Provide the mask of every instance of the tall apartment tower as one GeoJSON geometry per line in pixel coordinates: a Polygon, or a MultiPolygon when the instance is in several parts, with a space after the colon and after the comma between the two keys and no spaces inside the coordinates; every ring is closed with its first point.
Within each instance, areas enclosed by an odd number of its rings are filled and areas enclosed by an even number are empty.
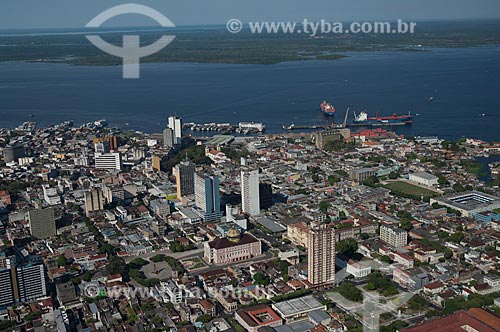
{"type": "Polygon", "coordinates": [[[92,189],[84,193],[85,205],[85,211],[87,216],[88,216],[93,212],[102,211],[104,208],[104,197],[103,192],[101,189],[95,188],[97,189],[92,189]]]}
{"type": "Polygon", "coordinates": [[[173,142],[175,146],[177,146],[181,145],[182,141],[183,129],[182,119],[176,116],[171,116],[169,117],[168,118],[168,128],[172,130],[173,134],[173,142]]]}
{"type": "Polygon", "coordinates": [[[311,223],[311,227],[309,231],[308,240],[308,280],[314,287],[318,287],[320,288],[332,286],[335,282],[335,268],[336,246],[335,229],[329,225],[315,223],[311,223]]]}
{"type": "Polygon", "coordinates": [[[204,212],[204,221],[220,221],[221,215],[220,203],[219,184],[219,180],[218,176],[212,175],[205,173],[195,173],[194,179],[195,199],[196,206],[204,212]]]}
{"type": "Polygon", "coordinates": [[[169,128],[167,128],[163,130],[163,146],[166,148],[170,148],[174,147],[174,137],[173,130],[169,128]]]}
{"type": "Polygon", "coordinates": [[[242,211],[250,215],[260,215],[260,207],[259,184],[259,174],[258,170],[241,170],[241,189],[242,207],[242,211]]]}
{"type": "Polygon", "coordinates": [[[181,162],[174,167],[174,171],[176,178],[177,198],[181,198],[185,196],[194,194],[194,181],[195,165],[189,161],[186,160],[181,162]]]}
{"type": "Polygon", "coordinates": [[[29,211],[28,215],[30,230],[32,236],[38,239],[44,239],[56,235],[56,228],[55,217],[53,208],[48,208],[44,209],[37,209],[29,211]]]}
{"type": "Polygon", "coordinates": [[[30,302],[46,296],[48,292],[48,288],[45,267],[40,257],[30,257],[28,261],[18,262],[15,256],[6,257],[4,252],[0,253],[1,258],[0,271],[0,307],[5,307],[20,302],[30,302]]]}

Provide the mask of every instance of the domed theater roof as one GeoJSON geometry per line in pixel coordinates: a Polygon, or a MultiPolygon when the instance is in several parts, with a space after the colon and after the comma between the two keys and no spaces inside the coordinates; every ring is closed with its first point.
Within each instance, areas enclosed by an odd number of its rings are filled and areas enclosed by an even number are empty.
{"type": "Polygon", "coordinates": [[[241,232],[235,228],[233,228],[228,231],[226,236],[228,240],[235,243],[240,241],[241,236],[241,232]]]}

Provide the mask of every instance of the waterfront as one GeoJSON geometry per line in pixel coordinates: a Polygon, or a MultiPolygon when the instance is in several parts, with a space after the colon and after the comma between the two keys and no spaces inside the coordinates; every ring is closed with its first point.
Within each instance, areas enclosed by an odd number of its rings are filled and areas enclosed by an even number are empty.
{"type": "Polygon", "coordinates": [[[0,92],[0,127],[14,127],[25,121],[36,121],[40,126],[72,119],[76,125],[104,117],[112,125],[151,132],[160,132],[168,115],[176,114],[188,122],[206,123],[215,122],[219,123],[247,121],[265,122],[268,133],[282,132],[282,125],[324,125],[333,119],[322,116],[318,104],[325,98],[334,103],[337,110],[335,122],[342,123],[347,106],[358,112],[365,109],[373,116],[378,111],[383,115],[411,112],[416,115],[412,125],[395,128],[397,132],[408,135],[438,135],[445,139],[455,139],[464,136],[496,141],[500,140],[498,125],[500,118],[500,81],[500,46],[457,49],[436,49],[429,52],[394,52],[350,53],[349,58],[333,61],[316,61],[285,63],[274,65],[245,65],[170,63],[142,64],[142,79],[135,81],[121,80],[121,67],[91,67],[41,63],[0,63],[0,92]],[[435,97],[433,102],[427,101],[430,96],[435,97]]]}

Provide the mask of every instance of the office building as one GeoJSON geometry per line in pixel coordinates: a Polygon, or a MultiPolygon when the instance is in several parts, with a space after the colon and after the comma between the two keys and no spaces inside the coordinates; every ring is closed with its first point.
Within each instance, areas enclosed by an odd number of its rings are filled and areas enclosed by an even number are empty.
{"type": "Polygon", "coordinates": [[[0,308],[4,307],[9,306],[15,302],[14,287],[13,288],[14,282],[14,275],[15,271],[14,266],[9,258],[6,257],[4,253],[0,253],[2,260],[0,264],[0,308]]]}
{"type": "Polygon", "coordinates": [[[272,197],[272,184],[270,183],[259,183],[259,194],[260,208],[263,209],[268,209],[272,206],[273,202],[272,197]]]}
{"type": "Polygon", "coordinates": [[[97,189],[92,189],[84,193],[85,205],[85,211],[87,216],[91,215],[94,212],[102,211],[104,208],[104,197],[103,192],[101,189],[95,188],[97,189]]]}
{"type": "Polygon", "coordinates": [[[94,146],[94,150],[96,154],[105,154],[110,152],[110,140],[105,138],[96,138],[93,140],[94,146]]]}
{"type": "Polygon", "coordinates": [[[116,151],[117,149],[118,151],[119,141],[117,136],[112,135],[110,136],[109,137],[109,142],[110,150],[112,151],[116,151]]]}
{"type": "Polygon", "coordinates": [[[438,185],[438,177],[426,172],[420,172],[416,173],[413,173],[409,174],[409,181],[416,183],[416,184],[425,186],[429,187],[433,187],[438,185]]]}
{"type": "Polygon", "coordinates": [[[194,194],[194,181],[195,165],[189,161],[183,161],[175,166],[173,172],[176,178],[177,198],[181,198],[185,196],[194,194]]]}
{"type": "Polygon", "coordinates": [[[56,228],[55,217],[53,208],[47,208],[45,209],[37,209],[29,211],[28,216],[31,235],[35,238],[39,239],[43,239],[51,237],[56,235],[56,228]]]}
{"type": "Polygon", "coordinates": [[[121,170],[121,158],[120,153],[115,152],[117,153],[109,153],[99,154],[99,153],[95,155],[95,168],[99,169],[112,170],[121,170]]]}
{"type": "Polygon", "coordinates": [[[309,231],[308,242],[308,281],[315,287],[329,287],[335,283],[335,269],[336,247],[336,242],[335,229],[330,225],[315,223],[311,223],[311,227],[309,231]]]}
{"type": "Polygon", "coordinates": [[[4,253],[0,253],[1,258],[0,271],[0,308],[4,308],[20,302],[28,303],[47,296],[48,291],[46,273],[41,257],[30,256],[27,260],[20,261],[14,256],[6,257],[4,253]]]}
{"type": "Polygon", "coordinates": [[[407,245],[407,237],[408,235],[406,231],[402,229],[386,225],[382,225],[380,228],[380,239],[391,246],[396,248],[399,247],[407,245]]]}
{"type": "Polygon", "coordinates": [[[47,184],[42,185],[44,200],[48,205],[57,205],[61,204],[61,198],[59,194],[55,188],[52,188],[47,184]]]}
{"type": "Polygon", "coordinates": [[[170,148],[174,147],[174,134],[172,129],[168,128],[167,128],[163,130],[163,146],[166,148],[170,148]]]}
{"type": "Polygon", "coordinates": [[[162,170],[161,169],[161,157],[156,155],[153,155],[152,158],[152,162],[151,167],[152,165],[153,170],[158,171],[162,170]]]}
{"type": "Polygon", "coordinates": [[[47,295],[47,284],[43,262],[39,261],[40,262],[29,262],[20,266],[16,266],[16,276],[19,294],[19,301],[24,302],[30,302],[43,297],[47,295]]]}
{"type": "Polygon", "coordinates": [[[258,170],[242,170],[240,176],[241,188],[242,210],[245,213],[251,215],[259,215],[260,213],[259,178],[259,174],[258,170]]]}
{"type": "Polygon", "coordinates": [[[17,145],[15,146],[7,146],[3,148],[3,158],[6,163],[15,162],[17,162],[19,158],[21,158],[25,156],[25,150],[23,146],[17,145]]]}
{"type": "Polygon", "coordinates": [[[172,130],[173,136],[173,142],[175,146],[180,146],[182,142],[183,128],[182,120],[178,117],[174,116],[170,116],[168,119],[168,128],[172,130]]]}
{"type": "Polygon", "coordinates": [[[195,203],[198,208],[203,211],[203,216],[204,221],[220,221],[221,215],[220,201],[219,184],[219,180],[218,176],[212,175],[205,173],[195,173],[194,187],[195,191],[195,203]]]}
{"type": "Polygon", "coordinates": [[[374,176],[376,176],[376,170],[372,168],[361,168],[359,169],[355,169],[351,170],[350,175],[350,179],[356,182],[362,182],[374,176]]]}

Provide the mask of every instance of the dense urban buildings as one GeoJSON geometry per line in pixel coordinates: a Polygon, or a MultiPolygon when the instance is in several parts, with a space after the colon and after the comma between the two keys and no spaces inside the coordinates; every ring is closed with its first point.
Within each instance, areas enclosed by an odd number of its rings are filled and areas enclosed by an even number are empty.
{"type": "Polygon", "coordinates": [[[70,122],[30,131],[0,132],[0,145],[23,145],[27,154],[16,162],[0,162],[0,237],[1,241],[0,272],[0,324],[28,330],[41,326],[60,331],[152,330],[161,329],[225,331],[230,329],[277,332],[341,331],[361,329],[368,323],[356,314],[368,292],[386,303],[410,293],[418,296],[384,316],[388,328],[434,330],[449,318],[478,331],[491,325],[500,305],[500,283],[498,257],[500,222],[497,181],[500,165],[491,162],[491,181],[479,180],[474,159],[489,143],[455,142],[452,150],[449,143],[422,138],[407,139],[381,128],[354,132],[311,133],[251,136],[240,131],[239,136],[220,132],[231,127],[206,124],[204,133],[192,134],[196,124],[185,124],[180,146],[174,146],[174,132],[181,119],[173,119],[172,143],[165,147],[162,133],[152,134],[103,127],[100,121],[75,127],[70,122]],[[470,311],[467,306],[481,308],[487,313],[470,311]],[[219,131],[214,137],[206,137],[208,131],[219,131]],[[324,140],[318,149],[315,138],[324,140]]]}

